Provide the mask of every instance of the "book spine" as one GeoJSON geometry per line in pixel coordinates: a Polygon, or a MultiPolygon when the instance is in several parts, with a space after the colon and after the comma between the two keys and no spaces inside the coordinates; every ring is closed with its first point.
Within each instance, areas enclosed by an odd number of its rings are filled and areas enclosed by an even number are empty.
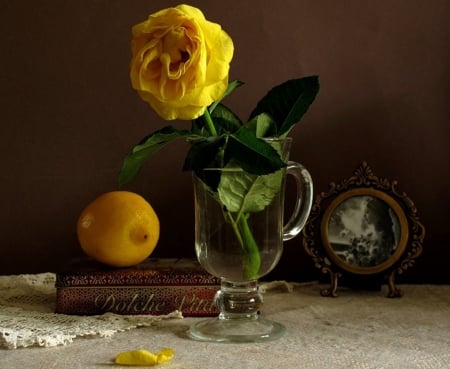
{"type": "Polygon", "coordinates": [[[57,288],[55,313],[78,315],[95,315],[109,312],[124,315],[135,315],[139,314],[150,315],[166,315],[178,309],[185,317],[197,317],[216,316],[219,312],[214,302],[214,297],[220,286],[130,286],[118,287],[98,286],[100,287],[69,287],[57,288]]]}

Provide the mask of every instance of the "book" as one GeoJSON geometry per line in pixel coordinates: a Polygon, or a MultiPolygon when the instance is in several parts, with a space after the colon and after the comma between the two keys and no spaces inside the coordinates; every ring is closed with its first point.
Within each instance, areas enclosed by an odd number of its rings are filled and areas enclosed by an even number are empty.
{"type": "Polygon", "coordinates": [[[79,262],[74,264],[66,271],[56,273],[56,313],[76,315],[96,315],[108,312],[126,315],[146,314],[155,315],[165,315],[177,310],[187,317],[215,316],[220,312],[214,303],[215,294],[220,288],[220,279],[213,276],[204,270],[196,260],[188,259],[150,259],[136,266],[128,268],[114,268],[96,263],[79,262]]]}

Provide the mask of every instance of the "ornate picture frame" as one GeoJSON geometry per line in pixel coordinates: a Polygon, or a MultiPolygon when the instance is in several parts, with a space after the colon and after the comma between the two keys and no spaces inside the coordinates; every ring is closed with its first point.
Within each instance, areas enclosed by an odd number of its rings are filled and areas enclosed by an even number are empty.
{"type": "Polygon", "coordinates": [[[402,273],[412,266],[421,253],[425,230],[417,215],[417,209],[411,199],[403,192],[397,191],[397,182],[375,176],[367,162],[363,162],[354,172],[353,176],[338,183],[331,181],[328,191],[317,195],[308,220],[303,230],[303,247],[312,258],[316,267],[329,276],[331,285],[320,292],[324,296],[337,296],[338,283],[340,279],[345,279],[360,287],[370,287],[375,284],[381,285],[386,278],[389,290],[388,297],[399,297],[403,294],[395,285],[395,276],[402,273]]]}

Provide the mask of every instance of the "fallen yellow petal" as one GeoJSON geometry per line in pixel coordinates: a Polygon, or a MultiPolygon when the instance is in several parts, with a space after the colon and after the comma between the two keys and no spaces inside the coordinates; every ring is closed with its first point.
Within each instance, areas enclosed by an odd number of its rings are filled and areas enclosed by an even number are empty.
{"type": "Polygon", "coordinates": [[[168,361],[172,358],[174,354],[172,349],[166,348],[155,354],[143,349],[135,350],[128,351],[120,353],[115,357],[115,364],[125,365],[146,366],[151,366],[164,363],[168,361]]]}
{"type": "Polygon", "coordinates": [[[172,349],[171,348],[167,348],[162,350],[158,353],[157,354],[157,363],[160,364],[168,361],[171,360],[174,355],[174,353],[172,349]]]}

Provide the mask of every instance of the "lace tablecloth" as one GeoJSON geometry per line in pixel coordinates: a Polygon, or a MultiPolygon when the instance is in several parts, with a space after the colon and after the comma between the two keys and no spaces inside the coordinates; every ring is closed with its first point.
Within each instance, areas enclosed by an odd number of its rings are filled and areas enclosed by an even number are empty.
{"type": "Polygon", "coordinates": [[[103,315],[93,316],[79,316],[59,314],[54,314],[55,306],[55,273],[45,273],[33,275],[0,276],[0,347],[14,349],[19,347],[38,346],[48,347],[66,344],[72,342],[74,338],[82,336],[90,336],[111,337],[115,332],[123,331],[142,326],[148,326],[159,320],[167,318],[181,318],[179,311],[168,315],[155,317],[151,316],[122,316],[108,313],[103,315]]]}
{"type": "Polygon", "coordinates": [[[89,317],[70,316],[53,314],[55,294],[53,274],[42,274],[33,276],[0,277],[0,347],[0,368],[67,368],[76,369],[103,368],[112,365],[112,360],[118,352],[141,348],[156,351],[165,347],[172,347],[175,352],[174,360],[162,366],[168,369],[210,369],[216,367],[223,369],[260,369],[264,368],[303,369],[450,369],[450,286],[400,285],[405,297],[394,299],[384,297],[387,292],[366,292],[341,289],[337,298],[320,297],[318,284],[294,285],[292,293],[283,288],[266,292],[262,315],[286,325],[287,333],[278,341],[256,344],[220,344],[197,342],[187,338],[186,329],[199,318],[171,319],[167,317],[180,317],[177,313],[162,317],[105,315],[89,317]]]}

